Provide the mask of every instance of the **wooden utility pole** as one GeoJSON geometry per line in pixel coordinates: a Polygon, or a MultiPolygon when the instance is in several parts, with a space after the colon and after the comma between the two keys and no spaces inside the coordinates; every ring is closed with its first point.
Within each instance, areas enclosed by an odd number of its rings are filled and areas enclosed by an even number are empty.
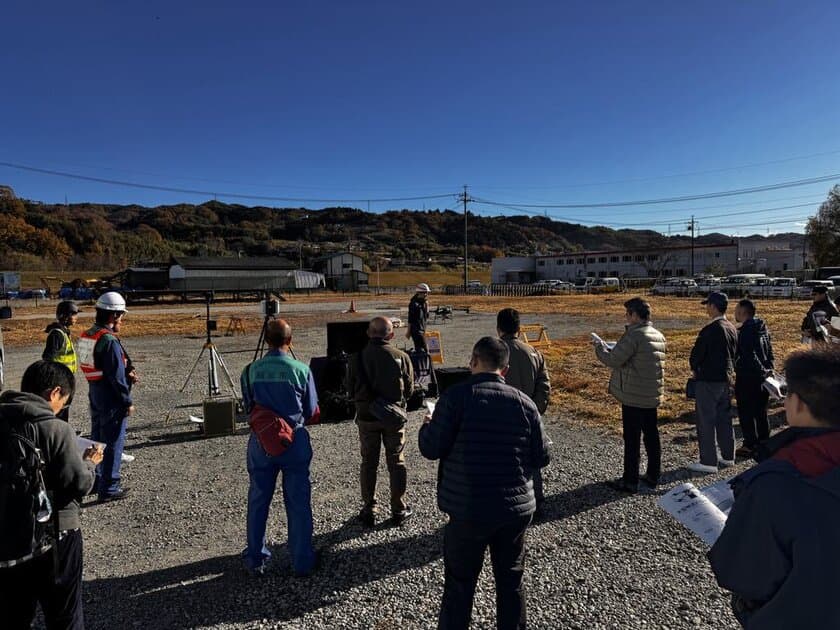
{"type": "Polygon", "coordinates": [[[467,203],[471,200],[468,195],[467,189],[468,189],[467,185],[464,185],[464,191],[462,197],[464,212],[464,272],[463,270],[464,277],[463,281],[465,294],[467,292],[468,278],[468,216],[467,203]]]}
{"type": "Polygon", "coordinates": [[[691,230],[691,265],[690,263],[691,276],[694,277],[695,273],[695,232],[696,222],[693,214],[687,228],[691,230]]]}

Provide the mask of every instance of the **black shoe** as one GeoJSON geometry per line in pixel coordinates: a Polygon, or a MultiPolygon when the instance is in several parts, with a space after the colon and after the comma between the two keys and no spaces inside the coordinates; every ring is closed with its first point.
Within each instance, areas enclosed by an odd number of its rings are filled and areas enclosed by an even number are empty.
{"type": "Polygon", "coordinates": [[[638,486],[634,486],[626,482],[623,478],[618,478],[620,479],[606,481],[605,484],[609,487],[617,491],[629,494],[634,494],[638,492],[638,486]]]}
{"type": "Polygon", "coordinates": [[[651,489],[655,489],[659,484],[658,479],[652,479],[649,475],[645,474],[640,477],[640,482],[646,486],[651,489]]]}
{"type": "Polygon", "coordinates": [[[396,526],[400,526],[406,522],[413,514],[413,510],[410,506],[406,506],[406,507],[403,511],[394,513],[392,515],[391,522],[396,526]]]}
{"type": "Polygon", "coordinates": [[[300,572],[294,571],[294,575],[300,578],[304,578],[309,576],[316,572],[320,567],[322,556],[321,550],[315,550],[315,557],[311,568],[306,572],[300,572]]]}
{"type": "Polygon", "coordinates": [[[361,510],[358,516],[358,519],[363,526],[369,528],[374,527],[375,523],[375,515],[372,509],[365,508],[361,510]]]}
{"type": "Polygon", "coordinates": [[[98,501],[100,503],[105,503],[122,500],[126,497],[130,488],[124,487],[111,494],[107,495],[100,495],[98,501]]]}

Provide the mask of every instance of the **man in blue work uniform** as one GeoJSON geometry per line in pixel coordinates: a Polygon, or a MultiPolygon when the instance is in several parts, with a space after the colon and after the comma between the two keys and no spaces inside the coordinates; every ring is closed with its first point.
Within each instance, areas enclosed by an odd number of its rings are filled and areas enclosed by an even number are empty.
{"type": "Polygon", "coordinates": [[[313,376],[308,366],[291,357],[291,327],[286,321],[280,319],[268,321],[264,338],[270,349],[266,356],[246,366],[241,377],[241,387],[245,409],[249,412],[257,405],[269,409],[287,421],[294,431],[292,442],[284,452],[274,456],[267,454],[256,435],[252,432],[248,443],[247,464],[250,480],[247,516],[247,547],[243,553],[246,566],[255,575],[263,575],[272,556],[265,543],[266,525],[270,506],[274,493],[278,474],[282,472],[282,486],[288,526],[288,544],[293,570],[298,577],[308,575],[315,569],[317,558],[312,542],[313,523],[311,505],[311,485],[309,471],[312,455],[310,437],[305,425],[315,424],[321,419],[313,376]]]}
{"type": "Polygon", "coordinates": [[[77,348],[81,369],[89,385],[89,397],[92,427],[91,438],[106,445],[103,461],[97,469],[97,490],[100,503],[125,498],[128,489],[121,485],[120,469],[126,434],[127,417],[135,411],[131,396],[131,387],[137,379],[135,372],[116,335],[120,330],[126,310],[125,300],[118,292],[106,292],[96,302],[96,318],[94,326],[82,333],[77,348]]]}

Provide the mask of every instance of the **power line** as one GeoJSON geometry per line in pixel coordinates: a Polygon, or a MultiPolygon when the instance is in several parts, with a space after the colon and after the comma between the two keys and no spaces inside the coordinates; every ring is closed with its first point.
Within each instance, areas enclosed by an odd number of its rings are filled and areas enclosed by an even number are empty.
{"type": "Polygon", "coordinates": [[[0,166],[73,179],[143,189],[218,197],[266,201],[325,203],[349,203],[417,201],[432,199],[451,199],[455,194],[444,194],[409,197],[380,198],[344,199],[333,198],[328,199],[284,197],[242,194],[226,192],[198,190],[139,183],[76,174],[7,162],[0,162],[0,166]]]}
{"type": "Polygon", "coordinates": [[[636,183],[699,175],[703,175],[784,163],[839,154],[840,149],[829,151],[768,161],[705,170],[646,177],[578,184],[555,186],[507,187],[480,186],[489,190],[549,190],[583,188],[594,186],[602,186],[615,184],[636,183]]]}
{"type": "Polygon", "coordinates": [[[777,225],[794,223],[807,220],[807,217],[804,218],[800,215],[782,220],[772,221],[765,221],[757,223],[737,224],[722,225],[703,228],[705,230],[716,230],[732,228],[751,227],[769,225],[777,225]]]}
{"type": "Polygon", "coordinates": [[[516,202],[512,204],[488,200],[477,200],[474,202],[486,205],[505,206],[513,205],[524,208],[555,209],[588,209],[643,205],[651,205],[735,196],[808,185],[840,179],[840,173],[823,176],[739,189],[663,198],[642,200],[601,202],[597,203],[566,203],[544,204],[532,204],[516,202]]]}

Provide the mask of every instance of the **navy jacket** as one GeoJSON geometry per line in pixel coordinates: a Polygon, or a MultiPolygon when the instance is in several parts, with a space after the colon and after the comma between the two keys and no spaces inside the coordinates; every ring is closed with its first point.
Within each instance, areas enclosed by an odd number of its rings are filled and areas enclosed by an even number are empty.
{"type": "Polygon", "coordinates": [[[771,454],[757,466],[738,476],[731,482],[736,499],[723,532],[708,554],[719,585],[733,592],[733,609],[737,618],[745,628],[756,630],[788,630],[794,628],[840,628],[840,572],[837,567],[840,547],[840,430],[790,428],[771,438],[759,458],[771,454]]]}
{"type": "Polygon", "coordinates": [[[503,377],[484,372],[446,390],[437,403],[431,422],[424,425],[419,431],[419,449],[425,457],[432,460],[440,459],[438,478],[438,507],[452,517],[469,521],[503,522],[512,518],[534,514],[536,506],[531,472],[549,464],[548,442],[537,407],[526,395],[505,383],[503,377]]]}
{"type": "Polygon", "coordinates": [[[737,330],[725,317],[710,321],[700,332],[690,353],[689,362],[691,370],[697,373],[697,381],[720,382],[727,382],[734,369],[737,346],[737,330]]]}
{"type": "Polygon", "coordinates": [[[758,318],[750,318],[742,324],[738,332],[736,361],[735,366],[736,375],[764,377],[773,372],[774,358],[770,336],[764,321],[758,318]]]}

